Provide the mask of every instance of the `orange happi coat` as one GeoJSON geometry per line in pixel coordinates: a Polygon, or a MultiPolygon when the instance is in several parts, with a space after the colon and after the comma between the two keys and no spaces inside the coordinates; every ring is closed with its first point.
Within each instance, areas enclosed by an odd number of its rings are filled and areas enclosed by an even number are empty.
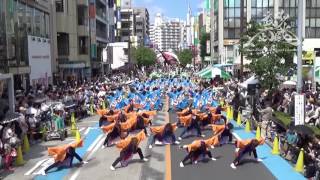
{"type": "Polygon", "coordinates": [[[216,108],[214,107],[209,107],[209,112],[210,110],[211,114],[215,114],[216,110],[216,108]]]}
{"type": "Polygon", "coordinates": [[[216,121],[220,120],[222,115],[220,114],[212,114],[212,123],[216,122],[216,121]]]}
{"type": "Polygon", "coordinates": [[[98,108],[97,113],[99,116],[103,116],[107,114],[109,111],[108,109],[99,109],[98,108]]]}
{"type": "MultiPolygon", "coordinates": [[[[247,145],[251,143],[253,139],[248,139],[244,140],[237,140],[237,142],[236,147],[240,149],[242,149],[246,147],[247,145]]],[[[265,140],[264,138],[260,138],[259,140],[258,138],[259,144],[259,145],[263,145],[265,141],[265,140]]]]}
{"type": "Polygon", "coordinates": [[[225,125],[217,125],[213,124],[212,127],[212,129],[215,135],[220,135],[225,129],[225,125]]]}
{"type": "Polygon", "coordinates": [[[142,112],[137,113],[140,115],[145,114],[147,114],[149,116],[154,116],[158,113],[155,111],[144,111],[142,112]]]}
{"type": "Polygon", "coordinates": [[[179,117],[181,124],[186,127],[190,125],[192,120],[192,114],[185,116],[183,116],[179,117]]]}
{"type": "Polygon", "coordinates": [[[177,115],[180,116],[181,116],[189,111],[189,107],[187,108],[186,108],[180,112],[177,112],[177,115]]]}
{"type": "Polygon", "coordinates": [[[134,137],[138,139],[138,146],[145,138],[146,140],[146,136],[143,129],[142,131],[141,131],[137,134],[134,136],[130,136],[123,140],[122,140],[116,144],[116,147],[120,149],[121,150],[125,149],[130,143],[132,138],[134,138],[134,137]]]}
{"type": "MultiPolygon", "coordinates": [[[[150,127],[151,132],[154,134],[162,134],[164,130],[166,125],[161,125],[163,126],[156,126],[150,127]]],[[[175,122],[173,125],[172,123],[173,129],[173,131],[176,131],[177,129],[177,125],[175,122]]]]}
{"type": "Polygon", "coordinates": [[[83,145],[83,139],[79,140],[81,141],[77,141],[71,144],[64,145],[55,147],[50,147],[48,148],[48,152],[49,156],[53,156],[53,157],[55,161],[56,162],[60,161],[60,162],[64,161],[66,156],[67,150],[70,147],[76,148],[84,146],[83,145]]]}

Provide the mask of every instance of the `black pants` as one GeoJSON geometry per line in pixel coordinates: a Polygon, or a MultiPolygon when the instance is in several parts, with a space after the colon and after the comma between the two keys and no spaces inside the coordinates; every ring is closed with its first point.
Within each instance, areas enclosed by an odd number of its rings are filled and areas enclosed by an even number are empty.
{"type": "Polygon", "coordinates": [[[196,129],[198,137],[199,136],[201,136],[201,130],[199,125],[196,121],[195,123],[193,123],[188,127],[183,130],[179,137],[181,137],[186,133],[188,132],[186,131],[189,131],[193,129],[196,129]]]}
{"type": "MultiPolygon", "coordinates": [[[[84,160],[76,153],[74,148],[72,147],[71,147],[67,149],[67,151],[66,155],[65,160],[69,158],[71,158],[69,165],[69,167],[72,167],[72,164],[74,157],[77,159],[81,162],[84,160]]],[[[57,167],[63,163],[59,161],[56,162],[45,169],[46,174],[47,172],[55,167],[57,167]]]]}
{"type": "MultiPolygon", "coordinates": [[[[121,160],[125,158],[125,157],[129,152],[122,151],[121,150],[120,155],[113,163],[112,166],[115,167],[121,160]]],[[[133,154],[138,153],[141,160],[145,159],[144,158],[141,148],[137,148],[136,152],[133,152],[133,154]]]]}
{"type": "Polygon", "coordinates": [[[104,147],[107,143],[107,146],[110,146],[109,140],[110,141],[112,137],[113,139],[119,136],[120,136],[120,132],[117,132],[119,131],[115,129],[113,130],[109,133],[108,133],[106,138],[105,139],[104,144],[103,142],[104,147]]]}
{"type": "Polygon", "coordinates": [[[157,134],[151,137],[151,142],[150,143],[151,145],[155,143],[156,140],[161,141],[165,140],[164,139],[164,138],[169,137],[171,138],[173,144],[176,140],[176,138],[174,134],[172,133],[168,135],[162,135],[166,137],[163,137],[159,134],[157,134]]]}
{"type": "MultiPolygon", "coordinates": [[[[198,151],[191,151],[193,152],[189,152],[182,161],[183,164],[185,164],[188,159],[189,161],[189,158],[192,162],[192,158],[198,156],[200,156],[202,153],[198,151]]],[[[209,158],[212,158],[212,156],[211,152],[207,150],[206,152],[205,150],[205,154],[208,155],[209,158]]]]}

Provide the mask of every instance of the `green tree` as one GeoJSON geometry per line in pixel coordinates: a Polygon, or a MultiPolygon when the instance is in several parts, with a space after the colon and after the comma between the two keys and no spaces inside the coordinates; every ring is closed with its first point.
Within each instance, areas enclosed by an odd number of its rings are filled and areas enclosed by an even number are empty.
{"type": "Polygon", "coordinates": [[[178,57],[181,65],[184,67],[188,64],[191,64],[192,62],[193,54],[191,50],[189,49],[184,49],[184,50],[178,53],[178,57]]]}
{"type": "Polygon", "coordinates": [[[133,56],[134,60],[136,61],[139,67],[143,66],[147,66],[154,65],[156,61],[156,55],[154,51],[152,49],[144,47],[139,47],[134,51],[133,56]]]}
{"type": "Polygon", "coordinates": [[[293,58],[295,51],[296,47],[295,43],[296,38],[294,34],[290,31],[290,27],[286,24],[290,21],[287,16],[281,15],[280,18],[274,19],[272,16],[268,16],[262,23],[258,23],[251,21],[247,26],[247,30],[240,41],[240,50],[248,60],[252,61],[248,66],[250,70],[254,73],[259,80],[263,88],[272,90],[269,92],[271,92],[279,85],[281,76],[285,76],[288,72],[289,68],[293,68],[293,58]]]}
{"type": "Polygon", "coordinates": [[[200,56],[203,62],[205,60],[203,59],[207,56],[210,56],[210,54],[207,54],[207,41],[211,40],[210,39],[210,34],[208,33],[202,32],[200,39],[200,56]]]}

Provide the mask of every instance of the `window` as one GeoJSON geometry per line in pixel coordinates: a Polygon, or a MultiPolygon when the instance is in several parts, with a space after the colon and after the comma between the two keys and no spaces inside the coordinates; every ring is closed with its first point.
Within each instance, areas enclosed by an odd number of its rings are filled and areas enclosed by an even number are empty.
{"type": "Polygon", "coordinates": [[[64,0],[56,0],[55,4],[56,2],[56,12],[64,12],[64,0]]]}
{"type": "Polygon", "coordinates": [[[58,33],[57,35],[57,39],[58,55],[61,56],[68,56],[69,54],[69,34],[65,33],[58,33]]]}
{"type": "Polygon", "coordinates": [[[88,41],[87,37],[81,36],[79,38],[79,54],[88,54],[88,44],[87,40],[88,41]]]}

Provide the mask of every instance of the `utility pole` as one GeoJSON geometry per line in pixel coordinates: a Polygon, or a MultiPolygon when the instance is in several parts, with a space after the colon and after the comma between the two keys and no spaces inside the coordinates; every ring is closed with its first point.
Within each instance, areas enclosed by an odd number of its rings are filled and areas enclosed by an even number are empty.
{"type": "Polygon", "coordinates": [[[304,11],[303,4],[303,0],[297,0],[299,1],[298,6],[298,38],[297,55],[297,92],[300,94],[302,91],[302,51],[303,33],[303,17],[304,11]]]}
{"type": "MultiPolygon", "coordinates": [[[[241,0],[240,5],[240,12],[241,10],[240,15],[240,35],[241,39],[243,37],[244,27],[244,0],[241,0]]],[[[240,54],[241,52],[240,57],[240,75],[239,80],[242,80],[243,78],[243,54],[241,51],[240,54]]],[[[240,49],[244,48],[243,47],[243,43],[241,41],[240,43],[240,49]]]]}
{"type": "Polygon", "coordinates": [[[210,32],[210,45],[211,43],[210,47],[211,59],[210,64],[213,64],[214,58],[214,32],[215,34],[214,29],[215,25],[214,18],[214,0],[210,0],[210,27],[211,25],[210,32]]]}

